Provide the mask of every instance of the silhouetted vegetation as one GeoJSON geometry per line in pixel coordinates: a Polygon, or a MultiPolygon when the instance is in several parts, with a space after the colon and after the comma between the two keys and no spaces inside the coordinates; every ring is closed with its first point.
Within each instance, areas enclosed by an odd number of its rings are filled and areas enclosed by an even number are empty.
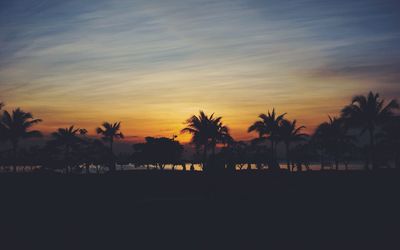
{"type": "Polygon", "coordinates": [[[116,166],[130,165],[136,167],[166,169],[166,165],[173,170],[178,166],[187,171],[186,164],[190,164],[190,170],[195,171],[194,164],[201,164],[203,171],[219,170],[223,171],[254,170],[286,171],[279,166],[286,165],[287,171],[311,170],[311,165],[320,164],[321,170],[330,169],[340,170],[342,165],[346,171],[351,164],[363,164],[365,170],[383,168],[400,168],[400,119],[396,112],[399,108],[397,100],[386,102],[377,95],[371,92],[366,96],[355,96],[350,103],[341,110],[340,117],[329,117],[328,121],[321,123],[311,136],[302,132],[306,127],[297,124],[297,120],[285,119],[286,113],[277,114],[275,109],[259,115],[257,120],[248,129],[248,133],[257,132],[257,137],[249,141],[235,141],[230,134],[230,130],[222,121],[222,116],[208,115],[202,111],[186,120],[186,125],[180,133],[189,133],[195,153],[189,156],[182,157],[186,146],[181,145],[174,135],[172,139],[166,138],[146,137],[145,142],[133,144],[132,153],[116,155],[114,151],[115,140],[124,139],[120,122],[112,123],[105,122],[95,130],[101,140],[89,135],[86,129],[73,126],[61,128],[45,137],[46,143],[42,146],[38,145],[29,147],[24,146],[20,147],[23,140],[42,136],[41,132],[31,129],[42,120],[18,108],[10,112],[4,109],[4,104],[0,102],[0,140],[3,145],[0,154],[0,164],[3,172],[11,170],[32,171],[46,171],[68,173],[100,173],[117,171],[116,166]]]}
{"type": "Polygon", "coordinates": [[[104,122],[100,128],[99,126],[96,130],[97,134],[101,135],[104,141],[109,143],[111,157],[110,158],[110,169],[111,171],[115,171],[114,151],[113,148],[114,143],[114,139],[123,139],[124,137],[122,133],[120,131],[120,122],[117,122],[113,124],[112,123],[104,122]]]}
{"type": "Polygon", "coordinates": [[[360,133],[361,135],[368,131],[369,138],[368,155],[366,165],[367,169],[371,163],[373,169],[377,169],[379,164],[377,161],[375,154],[376,139],[375,139],[377,130],[391,122],[394,115],[393,111],[400,108],[396,100],[392,100],[387,104],[385,106],[384,100],[379,97],[379,94],[370,93],[366,96],[355,96],[350,105],[346,106],[342,111],[342,116],[346,121],[349,126],[361,129],[360,133]]]}
{"type": "Polygon", "coordinates": [[[201,110],[198,116],[194,115],[186,121],[187,126],[180,132],[184,133],[188,133],[192,134],[192,138],[191,142],[194,144],[197,149],[202,148],[203,152],[202,160],[203,166],[204,171],[207,167],[208,154],[210,150],[213,158],[216,152],[216,146],[219,144],[225,144],[232,140],[232,139],[229,133],[229,128],[222,123],[222,117],[214,117],[214,114],[208,116],[201,110]]]}
{"type": "Polygon", "coordinates": [[[260,120],[256,122],[248,128],[248,132],[256,131],[258,134],[260,140],[264,139],[268,139],[270,142],[270,153],[268,159],[267,158],[269,168],[272,170],[279,170],[280,168],[276,156],[276,150],[277,146],[280,141],[280,137],[279,130],[281,122],[286,114],[286,113],[280,115],[276,115],[274,108],[271,113],[270,111],[266,114],[260,114],[259,117],[260,120]]]}
{"type": "MultiPolygon", "coordinates": [[[[42,120],[38,119],[34,119],[32,114],[28,112],[25,112],[19,108],[18,108],[9,113],[8,111],[4,111],[1,116],[0,123],[0,131],[1,135],[0,138],[5,141],[9,141],[11,144],[11,154],[13,167],[15,173],[18,160],[18,155],[19,145],[21,140],[31,138],[37,137],[41,137],[42,135],[39,131],[30,129],[42,120]]],[[[2,108],[3,104],[0,105],[2,108]]]]}
{"type": "Polygon", "coordinates": [[[348,128],[346,124],[344,119],[340,118],[332,117],[334,118],[329,117],[329,121],[323,123],[319,125],[314,134],[312,138],[312,143],[315,147],[320,158],[321,164],[321,169],[323,170],[327,161],[329,163],[333,161],[335,165],[335,169],[338,170],[340,161],[345,161],[345,159],[351,155],[349,155],[356,139],[353,135],[349,135],[348,128]]]}
{"type": "Polygon", "coordinates": [[[287,162],[287,167],[290,172],[291,170],[291,160],[292,162],[291,155],[291,144],[305,140],[305,138],[309,136],[308,135],[303,133],[300,133],[303,128],[304,130],[305,126],[296,127],[297,120],[290,121],[285,119],[280,120],[279,129],[279,139],[282,140],[285,145],[286,158],[287,162]]]}
{"type": "Polygon", "coordinates": [[[156,166],[161,170],[165,169],[165,165],[170,164],[174,166],[180,164],[180,160],[183,150],[183,146],[179,142],[172,139],[167,138],[163,137],[159,138],[149,137],[145,137],[145,143],[139,143],[133,145],[134,151],[133,156],[133,160],[136,164],[143,165],[149,165],[156,166]]]}

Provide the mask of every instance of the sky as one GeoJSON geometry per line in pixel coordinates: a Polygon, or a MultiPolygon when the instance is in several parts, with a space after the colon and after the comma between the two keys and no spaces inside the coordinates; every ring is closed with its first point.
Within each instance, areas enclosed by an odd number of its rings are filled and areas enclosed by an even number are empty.
{"type": "Polygon", "coordinates": [[[310,132],[330,115],[337,115],[342,107],[350,102],[351,96],[371,91],[378,92],[387,99],[400,97],[400,1],[378,0],[347,1],[281,0],[220,0],[216,1],[196,0],[107,0],[32,1],[18,0],[1,0],[0,5],[0,99],[9,110],[18,106],[44,120],[37,128],[48,133],[58,128],[73,125],[88,129],[91,135],[103,121],[122,121],[122,129],[128,140],[140,140],[146,136],[171,136],[178,133],[180,142],[189,141],[189,136],[179,134],[187,118],[201,110],[221,116],[237,140],[246,140],[256,135],[247,134],[247,128],[256,120],[258,115],[274,108],[280,113],[287,112],[287,118],[296,119],[310,132]]]}

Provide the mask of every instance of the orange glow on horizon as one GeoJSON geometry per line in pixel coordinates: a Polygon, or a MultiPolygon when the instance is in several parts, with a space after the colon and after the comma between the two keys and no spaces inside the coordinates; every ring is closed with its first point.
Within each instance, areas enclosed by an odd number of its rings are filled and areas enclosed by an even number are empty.
{"type": "Polygon", "coordinates": [[[312,133],[318,124],[339,113],[342,107],[350,102],[352,95],[366,94],[370,91],[377,92],[386,100],[399,97],[399,56],[388,51],[399,52],[399,34],[397,25],[399,19],[393,14],[394,4],[364,4],[362,14],[357,4],[349,3],[343,13],[344,3],[335,4],[324,1],[305,1],[301,4],[295,3],[249,3],[243,1],[188,1],[184,5],[179,1],[120,1],[110,4],[94,1],[62,1],[58,4],[46,4],[41,1],[28,1],[21,3],[11,3],[1,5],[3,12],[0,33],[0,98],[8,111],[18,106],[44,121],[36,127],[47,134],[72,125],[87,129],[90,136],[95,136],[95,128],[103,122],[122,121],[122,131],[126,136],[125,141],[142,141],[145,136],[166,137],[178,136],[178,140],[185,143],[190,140],[190,135],[180,133],[186,119],[202,110],[221,116],[236,140],[249,140],[257,135],[247,133],[247,128],[256,120],[258,115],[274,108],[280,113],[287,112],[287,118],[307,127],[305,132],[312,133]]]}
{"type": "MultiPolygon", "coordinates": [[[[89,136],[97,136],[95,132],[96,127],[100,126],[102,122],[107,121],[112,122],[121,121],[121,129],[125,137],[124,142],[142,142],[146,136],[172,138],[173,135],[177,135],[177,140],[183,143],[189,143],[191,138],[190,134],[180,132],[185,126],[185,122],[190,116],[198,114],[199,109],[193,109],[189,112],[186,107],[180,112],[157,113],[156,111],[151,112],[147,112],[143,114],[132,112],[132,115],[123,112],[112,114],[107,114],[105,110],[103,114],[94,112],[91,116],[89,110],[84,114],[65,112],[55,116],[34,108],[30,109],[22,107],[24,110],[32,112],[35,117],[43,119],[42,123],[38,124],[35,128],[40,130],[45,134],[49,135],[59,128],[63,128],[73,125],[80,128],[87,128],[89,136]],[[99,117],[105,117],[100,120],[99,117]]],[[[225,109],[224,112],[215,112],[215,116],[223,116],[223,123],[227,125],[230,129],[231,134],[235,140],[241,140],[246,141],[256,137],[256,133],[248,133],[247,129],[252,123],[258,119],[258,114],[267,112],[268,108],[260,108],[256,111],[252,110],[247,111],[246,106],[242,110],[238,109],[234,110],[225,109]]],[[[276,111],[280,114],[287,111],[285,118],[292,120],[296,118],[298,126],[305,125],[304,132],[311,134],[319,123],[327,120],[328,115],[338,115],[341,107],[349,102],[343,101],[333,106],[331,110],[327,109],[328,112],[323,112],[317,108],[313,108],[303,107],[299,105],[288,106],[294,108],[291,110],[277,107],[276,111]],[[305,109],[310,109],[309,113],[303,113],[305,109]]],[[[213,113],[206,109],[202,109],[208,114],[213,113]]],[[[14,107],[6,106],[10,109],[14,107]]],[[[272,106],[268,109],[273,110],[272,106]]]]}

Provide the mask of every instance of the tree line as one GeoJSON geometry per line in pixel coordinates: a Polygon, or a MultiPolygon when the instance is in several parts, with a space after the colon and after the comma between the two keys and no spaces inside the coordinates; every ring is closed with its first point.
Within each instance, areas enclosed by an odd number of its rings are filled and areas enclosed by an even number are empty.
{"type": "Polygon", "coordinates": [[[17,169],[33,168],[37,171],[53,171],[61,168],[63,173],[82,172],[89,173],[90,167],[95,167],[100,174],[100,169],[106,169],[111,172],[117,171],[116,166],[130,163],[142,167],[164,169],[166,165],[179,166],[186,170],[186,163],[190,163],[190,170],[194,170],[193,164],[201,164],[203,171],[234,171],[240,169],[252,169],[252,166],[259,170],[282,171],[280,162],[285,161],[285,171],[302,171],[309,168],[311,163],[319,163],[322,171],[328,167],[338,170],[341,164],[346,170],[351,162],[358,162],[363,164],[365,170],[396,167],[400,169],[400,118],[398,114],[399,105],[396,100],[385,101],[376,93],[369,92],[368,94],[355,96],[341,111],[339,117],[328,117],[327,121],[320,124],[311,135],[303,133],[305,126],[298,125],[296,120],[286,119],[286,113],[278,114],[275,109],[259,115],[256,121],[248,127],[248,132],[257,134],[256,138],[250,141],[236,141],[230,134],[230,130],[223,122],[221,116],[208,115],[202,111],[186,120],[186,126],[180,132],[190,134],[195,153],[190,159],[181,159],[184,148],[175,137],[169,138],[146,137],[144,143],[137,143],[132,146],[132,154],[116,155],[114,151],[114,142],[124,138],[121,128],[121,122],[105,122],[95,129],[100,139],[87,136],[87,129],[71,126],[59,129],[51,134],[44,146],[21,147],[22,141],[43,136],[34,126],[41,122],[30,113],[17,108],[9,112],[1,102],[0,127],[0,141],[5,144],[6,149],[0,152],[0,161],[1,171],[17,171],[17,169]],[[285,154],[277,154],[280,146],[285,154]]]}

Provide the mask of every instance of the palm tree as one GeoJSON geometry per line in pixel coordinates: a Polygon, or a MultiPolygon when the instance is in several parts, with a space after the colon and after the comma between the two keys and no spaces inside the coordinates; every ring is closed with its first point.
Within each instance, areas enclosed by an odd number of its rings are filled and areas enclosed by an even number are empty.
{"type": "MultiPolygon", "coordinates": [[[[322,150],[321,155],[323,157],[324,153],[332,157],[335,163],[336,170],[338,170],[339,165],[339,161],[342,160],[344,155],[349,147],[355,139],[354,137],[348,134],[348,128],[346,124],[342,118],[331,117],[329,116],[329,121],[323,123],[318,126],[313,136],[313,140],[318,146],[322,150]]],[[[323,164],[323,158],[321,161],[321,169],[323,169],[323,164]]]]}
{"type": "MultiPolygon", "coordinates": [[[[113,149],[114,139],[123,139],[124,135],[120,132],[120,128],[121,122],[110,123],[108,122],[104,122],[100,128],[99,126],[96,130],[97,134],[101,135],[103,140],[109,143],[110,151],[112,159],[114,155],[113,149]]],[[[115,162],[112,162],[111,167],[111,171],[115,171],[115,162]]]]}
{"type": "Polygon", "coordinates": [[[203,164],[206,163],[208,150],[211,148],[212,153],[214,156],[217,143],[226,143],[232,139],[229,133],[229,128],[222,123],[222,117],[214,117],[214,114],[208,116],[202,111],[200,111],[198,116],[194,115],[187,120],[186,123],[187,126],[181,130],[181,133],[188,133],[192,134],[191,142],[196,145],[197,148],[203,148],[203,164]]]}
{"type": "Polygon", "coordinates": [[[273,109],[272,112],[268,111],[267,114],[260,114],[259,116],[259,120],[255,122],[248,128],[248,132],[252,132],[254,131],[258,133],[259,137],[259,138],[263,138],[266,134],[267,135],[267,139],[269,139],[271,143],[271,148],[273,161],[275,161],[276,157],[276,148],[277,144],[279,141],[279,126],[280,122],[284,119],[285,113],[278,115],[275,113],[275,109],[273,109]]]}
{"type": "Polygon", "coordinates": [[[213,115],[209,117],[202,111],[200,111],[198,116],[194,115],[191,117],[186,121],[187,126],[183,129],[182,128],[181,133],[188,133],[192,134],[191,143],[193,143],[198,148],[204,147],[203,148],[203,163],[205,163],[207,157],[207,153],[209,144],[208,142],[209,134],[209,129],[211,122],[212,117],[213,115]]]}
{"type": "MultiPolygon", "coordinates": [[[[5,141],[6,139],[5,131],[2,125],[0,123],[0,141],[5,141]]],[[[2,108],[5,106],[3,102],[0,101],[0,111],[2,111],[2,108]]],[[[0,112],[0,120],[1,118],[2,112],[1,114],[0,112]]]]}
{"type": "Polygon", "coordinates": [[[79,134],[83,136],[87,135],[88,131],[86,129],[82,128],[79,129],[79,134]]]}
{"type": "Polygon", "coordinates": [[[229,133],[229,128],[222,123],[221,121],[222,117],[218,117],[211,120],[210,137],[212,154],[214,157],[215,153],[215,151],[217,143],[227,144],[233,141],[233,140],[229,133]]]}
{"type": "Polygon", "coordinates": [[[386,155],[388,159],[391,158],[394,162],[394,168],[400,168],[400,116],[393,116],[389,122],[384,124],[380,133],[377,133],[377,137],[380,151],[380,156],[382,159],[382,153],[386,155]]]}
{"type": "Polygon", "coordinates": [[[287,165],[288,170],[290,171],[290,146],[292,142],[295,142],[300,141],[304,139],[304,137],[308,136],[307,134],[301,133],[300,134],[301,130],[305,128],[305,126],[296,127],[296,120],[290,121],[286,119],[282,119],[279,125],[279,138],[284,142],[286,151],[287,165]]]}
{"type": "Polygon", "coordinates": [[[342,117],[352,126],[356,127],[361,129],[361,135],[368,131],[369,139],[369,152],[368,161],[366,165],[367,170],[371,162],[373,169],[377,168],[374,156],[375,139],[374,139],[377,128],[382,125],[386,122],[394,115],[393,110],[399,109],[399,105],[396,100],[391,100],[386,106],[384,100],[380,98],[378,93],[375,94],[371,92],[366,96],[360,95],[353,97],[351,104],[343,108],[341,112],[342,117]]]}
{"type": "Polygon", "coordinates": [[[71,150],[77,146],[81,141],[81,140],[78,136],[78,134],[83,134],[83,132],[87,130],[84,129],[74,128],[74,126],[70,126],[69,128],[60,128],[55,132],[52,133],[53,141],[56,145],[65,147],[64,148],[64,156],[65,168],[67,175],[69,172],[69,167],[71,150]]]}
{"type": "Polygon", "coordinates": [[[35,130],[30,130],[31,127],[38,123],[42,121],[41,119],[34,119],[32,114],[28,112],[25,112],[19,108],[13,110],[11,114],[7,111],[4,111],[1,117],[0,122],[0,129],[2,132],[4,139],[11,142],[12,146],[12,150],[14,163],[14,173],[16,170],[16,163],[19,145],[20,140],[23,139],[38,137],[41,137],[42,135],[39,131],[35,130]]]}

